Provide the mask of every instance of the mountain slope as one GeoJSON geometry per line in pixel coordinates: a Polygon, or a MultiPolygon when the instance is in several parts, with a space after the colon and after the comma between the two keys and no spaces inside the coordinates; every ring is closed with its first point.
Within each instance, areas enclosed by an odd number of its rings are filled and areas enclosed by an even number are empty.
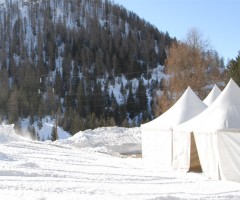
{"type": "Polygon", "coordinates": [[[166,58],[166,50],[174,40],[168,34],[160,32],[149,23],[141,19],[135,14],[109,1],[71,0],[55,0],[51,1],[43,0],[1,0],[0,25],[0,88],[2,92],[0,96],[0,113],[3,118],[7,117],[10,123],[16,123],[20,117],[26,117],[31,116],[32,122],[46,115],[59,116],[59,124],[72,133],[89,128],[94,128],[98,126],[111,125],[127,126],[140,123],[144,120],[151,119],[153,115],[151,102],[156,91],[159,91],[159,83],[164,75],[162,65],[166,58]]]}

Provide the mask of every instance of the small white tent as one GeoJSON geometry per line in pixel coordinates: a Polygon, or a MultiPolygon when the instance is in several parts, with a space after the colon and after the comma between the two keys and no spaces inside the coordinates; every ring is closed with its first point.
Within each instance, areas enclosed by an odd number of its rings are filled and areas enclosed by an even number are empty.
{"type": "Polygon", "coordinates": [[[172,162],[172,131],[173,127],[186,121],[197,115],[201,112],[206,109],[207,106],[200,100],[189,86],[187,89],[178,101],[167,111],[159,117],[148,123],[141,125],[142,141],[142,156],[145,161],[146,167],[162,171],[167,170],[171,170],[172,162]]]}
{"type": "Polygon", "coordinates": [[[194,118],[174,128],[174,137],[173,143],[180,149],[175,149],[173,161],[175,169],[186,169],[190,159],[189,152],[185,150],[190,148],[190,132],[194,132],[198,152],[203,172],[211,178],[216,179],[240,181],[240,104],[240,89],[234,81],[230,80],[228,84],[216,100],[203,112],[194,118]],[[184,154],[187,159],[184,160],[182,154],[184,154]]]}
{"type": "Polygon", "coordinates": [[[221,90],[217,87],[219,86],[215,85],[214,86],[211,91],[208,95],[203,101],[207,106],[211,105],[217,98],[221,93],[221,90]]]}

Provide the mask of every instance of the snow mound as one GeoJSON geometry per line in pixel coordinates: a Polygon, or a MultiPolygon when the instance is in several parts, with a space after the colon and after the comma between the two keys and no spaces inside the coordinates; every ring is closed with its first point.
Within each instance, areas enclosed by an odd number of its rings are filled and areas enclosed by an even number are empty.
{"type": "Polygon", "coordinates": [[[0,125],[0,143],[3,143],[15,141],[19,141],[23,140],[23,138],[16,134],[15,135],[14,128],[13,130],[14,125],[0,125]]]}
{"type": "MultiPolygon", "coordinates": [[[[39,123],[40,121],[35,121],[33,125],[35,130],[39,137],[41,141],[49,140],[51,137],[52,130],[55,125],[55,120],[50,117],[51,116],[46,116],[41,120],[41,127],[39,127],[39,123]]],[[[29,121],[30,119],[28,118],[26,118],[21,121],[21,126],[24,133],[24,134],[22,135],[27,136],[28,132],[28,127],[30,122],[29,121]]],[[[59,140],[68,138],[69,136],[70,138],[70,134],[62,129],[61,127],[58,127],[58,136],[59,140]]]]}
{"type": "Polygon", "coordinates": [[[81,131],[76,134],[72,137],[64,140],[58,141],[56,142],[60,144],[71,145],[80,148],[92,148],[101,149],[101,147],[122,154],[140,154],[141,152],[141,133],[140,128],[129,128],[109,127],[102,127],[104,128],[99,128],[92,130],[81,131]]]}

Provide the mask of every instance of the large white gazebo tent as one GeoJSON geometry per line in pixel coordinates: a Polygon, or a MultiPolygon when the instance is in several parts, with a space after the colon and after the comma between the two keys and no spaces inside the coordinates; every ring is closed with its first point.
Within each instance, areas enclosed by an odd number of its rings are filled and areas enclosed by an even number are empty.
{"type": "Polygon", "coordinates": [[[240,107],[240,89],[234,81],[230,80],[228,84],[219,96],[207,109],[197,116],[190,120],[182,124],[175,127],[173,132],[173,146],[175,147],[173,151],[173,166],[175,170],[188,170],[190,166],[191,155],[190,151],[191,141],[191,132],[193,132],[195,139],[202,169],[205,174],[211,178],[216,179],[240,181],[240,107]]]}
{"type": "Polygon", "coordinates": [[[167,111],[159,117],[148,123],[141,125],[142,137],[142,154],[146,167],[150,168],[163,171],[172,169],[172,148],[173,150],[172,142],[173,140],[172,135],[173,131],[172,131],[175,126],[180,124],[188,120],[197,115],[207,108],[207,107],[198,97],[192,90],[189,86],[187,89],[178,101],[167,111]]]}

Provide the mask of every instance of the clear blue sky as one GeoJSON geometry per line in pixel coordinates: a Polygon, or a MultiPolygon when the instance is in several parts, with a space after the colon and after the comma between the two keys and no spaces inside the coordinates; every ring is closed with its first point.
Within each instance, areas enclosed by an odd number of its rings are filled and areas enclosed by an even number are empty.
{"type": "Polygon", "coordinates": [[[161,31],[166,32],[167,30],[171,37],[175,37],[179,40],[183,40],[190,28],[197,27],[203,35],[203,38],[209,40],[211,47],[217,51],[222,58],[223,56],[226,63],[230,59],[235,59],[240,49],[240,0],[114,0],[114,2],[125,7],[126,9],[135,13],[141,18],[143,18],[155,26],[161,31]]]}

